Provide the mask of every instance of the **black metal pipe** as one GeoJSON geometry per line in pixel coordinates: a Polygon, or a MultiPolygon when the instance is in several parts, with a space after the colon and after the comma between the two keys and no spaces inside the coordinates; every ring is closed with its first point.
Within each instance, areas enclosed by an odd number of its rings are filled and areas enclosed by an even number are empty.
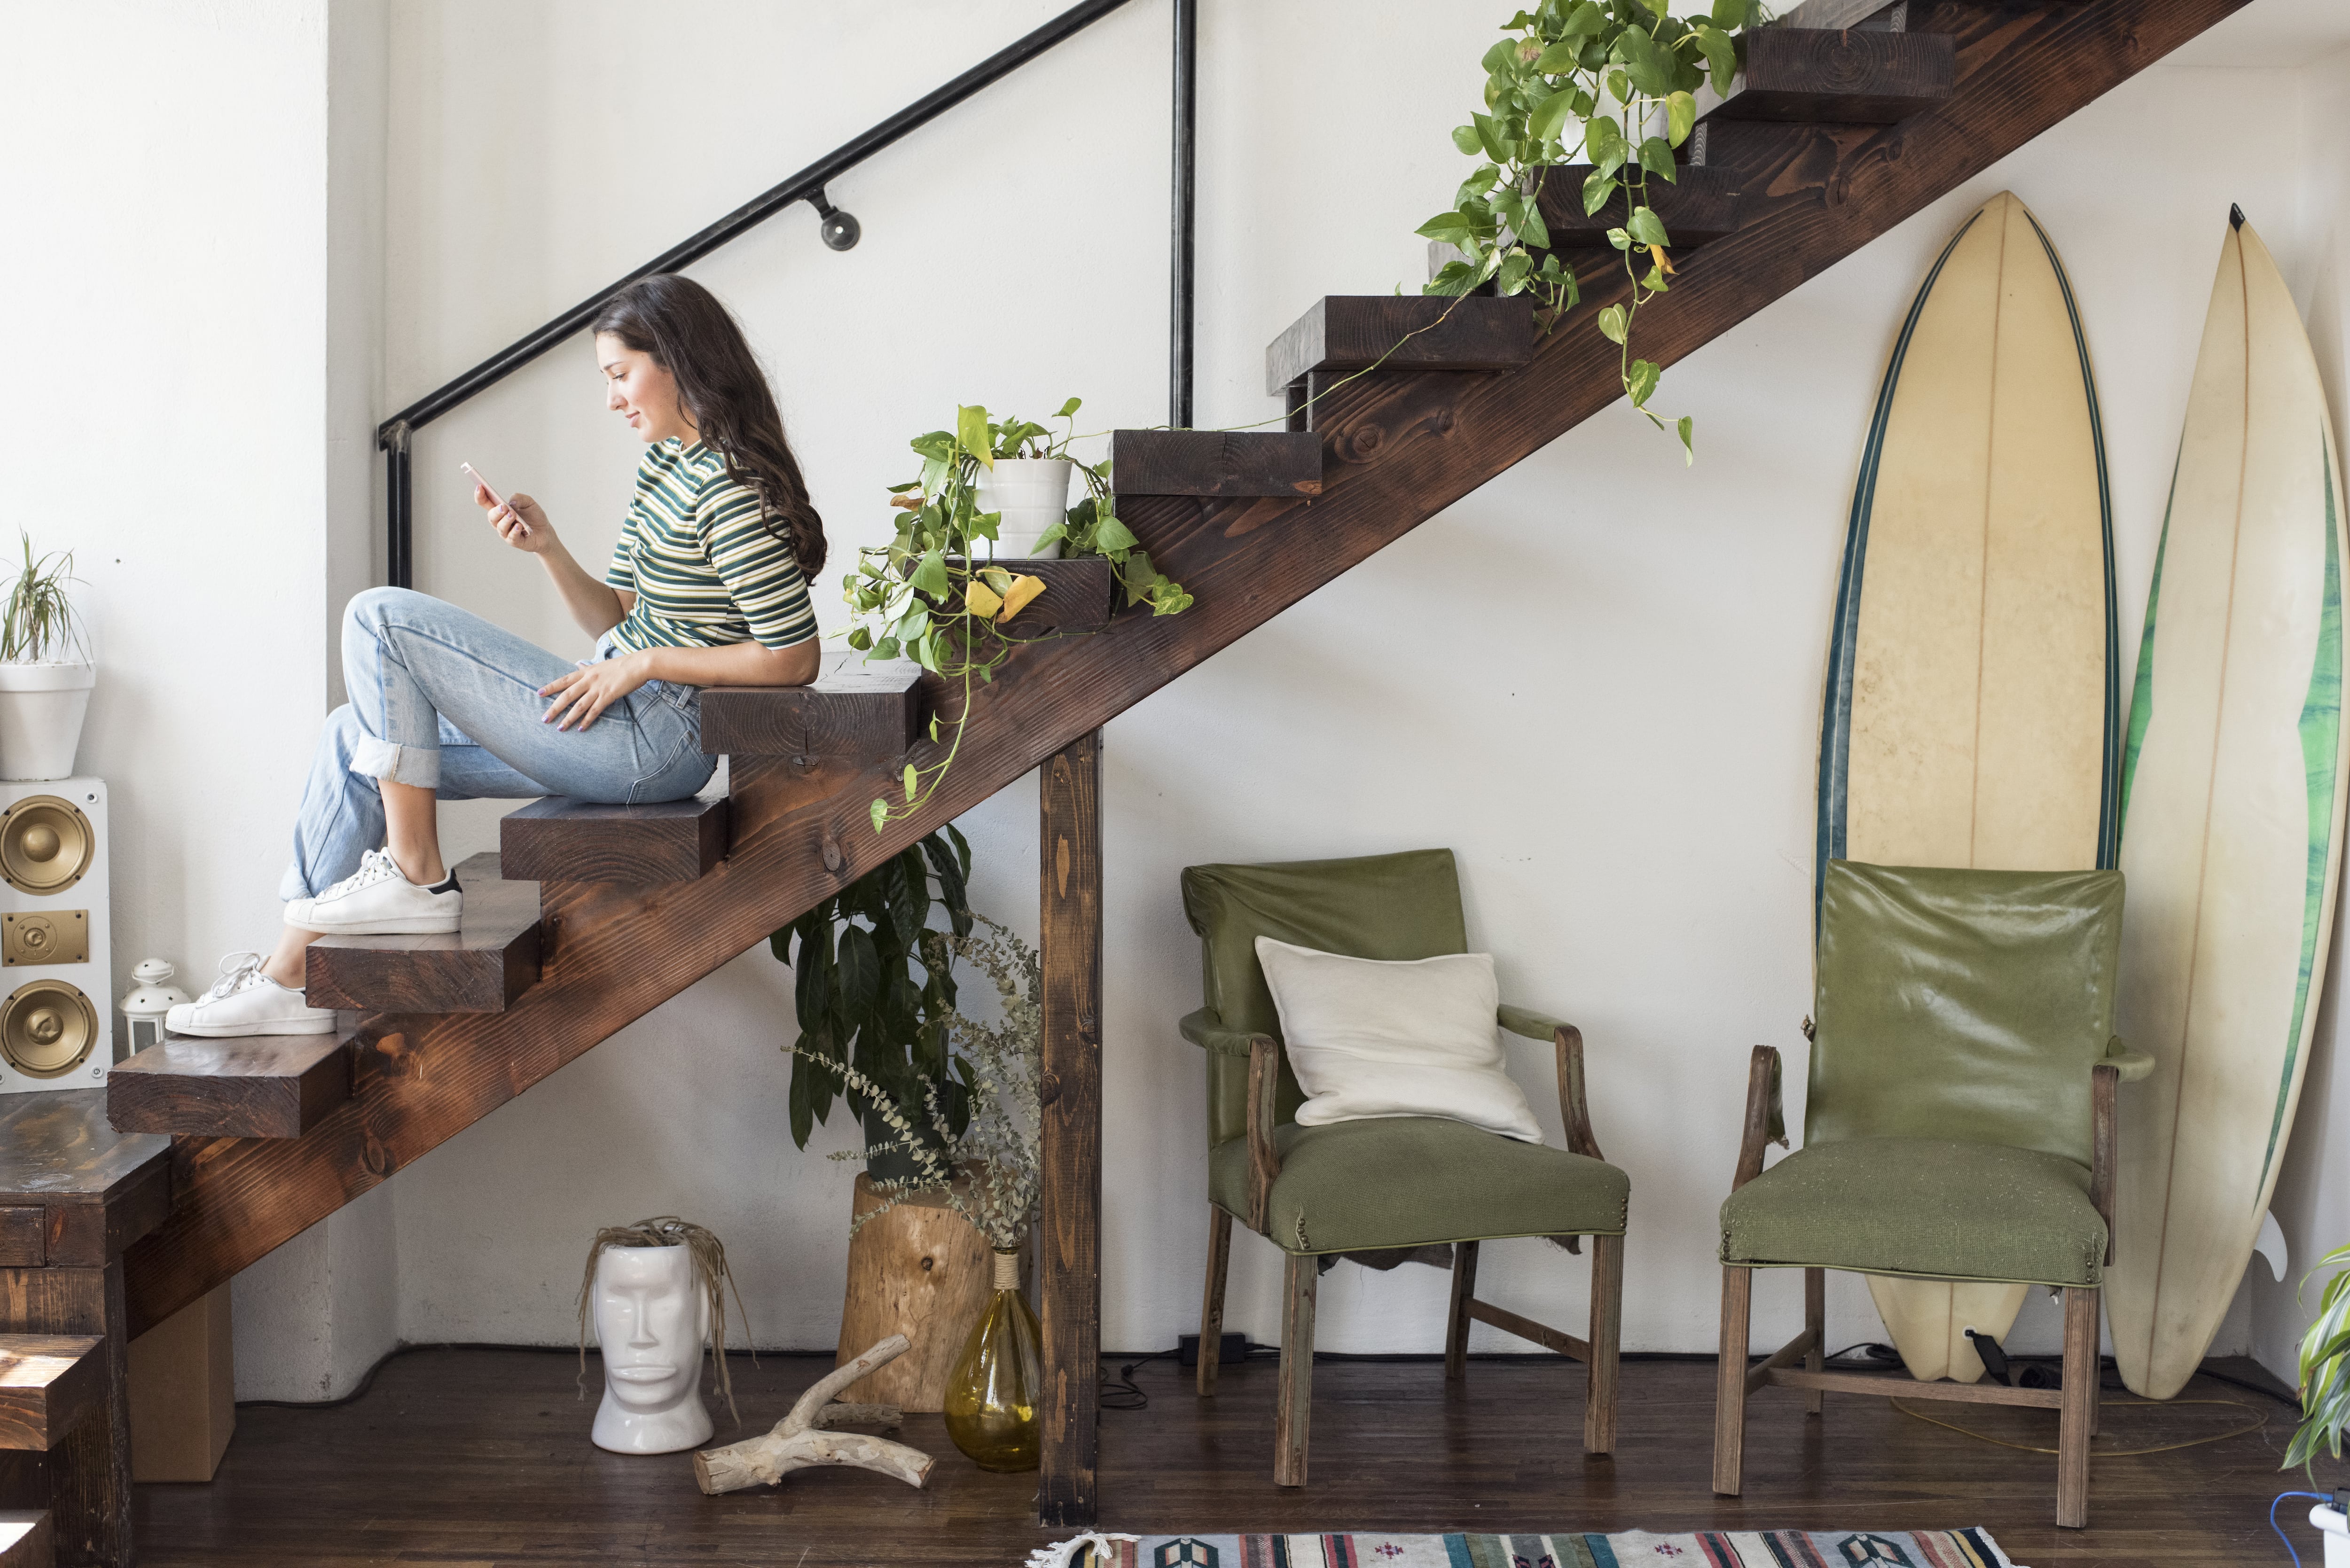
{"type": "Polygon", "coordinates": [[[1198,0],[1173,0],[1173,162],[1170,225],[1170,424],[1179,429],[1189,429],[1193,422],[1194,333],[1195,193],[1198,0]]]}
{"type": "Polygon", "coordinates": [[[421,427],[536,358],[585,327],[612,293],[640,277],[678,269],[711,253],[785,208],[822,190],[828,182],[1125,4],[1127,0],[1086,0],[948,83],[580,303],[550,322],[388,419],[378,430],[378,444],[388,447],[395,426],[421,427]]]}
{"type": "Polygon", "coordinates": [[[395,587],[413,587],[412,496],[409,431],[406,426],[395,426],[386,444],[387,554],[387,583],[395,587]]]}

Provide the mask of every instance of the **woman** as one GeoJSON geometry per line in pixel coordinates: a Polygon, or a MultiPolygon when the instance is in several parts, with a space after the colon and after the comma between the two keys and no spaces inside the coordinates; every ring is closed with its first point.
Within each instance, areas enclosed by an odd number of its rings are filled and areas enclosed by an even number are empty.
{"type": "Polygon", "coordinates": [[[435,799],[567,796],[620,805],[689,798],[707,782],[715,762],[699,750],[698,687],[805,685],[818,673],[817,631],[806,585],[823,566],[827,542],[764,375],[734,321],[708,291],[681,275],[654,275],[625,287],[606,305],[592,330],[612,408],[648,446],[618,548],[601,582],[577,565],[532,498],[517,493],[502,505],[478,486],[474,497],[504,543],[538,558],[575,620],[598,643],[593,659],[575,665],[456,607],[408,589],[377,588],[358,595],[346,611],[343,652],[348,704],[330,714],[310,770],[281,894],[289,903],[274,954],[233,954],[204,997],[170,1011],[172,1032],[210,1037],[331,1032],[335,1016],[304,1000],[304,949],[319,935],[454,932],[464,894],[441,857],[435,799]]]}

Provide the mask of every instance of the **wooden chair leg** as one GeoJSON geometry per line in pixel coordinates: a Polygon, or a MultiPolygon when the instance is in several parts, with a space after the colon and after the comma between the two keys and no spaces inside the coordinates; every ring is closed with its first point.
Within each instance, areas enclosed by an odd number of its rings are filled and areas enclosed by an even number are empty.
{"type": "Polygon", "coordinates": [[[1220,1368],[1220,1354],[1232,1233],[1232,1217],[1220,1207],[1211,1204],[1211,1224],[1201,1320],[1199,1358],[1196,1373],[1196,1391],[1201,1397],[1214,1395],[1220,1368]]]}
{"type": "Polygon", "coordinates": [[[2056,1521],[2062,1528],[2085,1528],[2090,1459],[2090,1439],[2096,1418],[2100,1293],[2095,1289],[2069,1288],[2064,1291],[2064,1347],[2060,1412],[2056,1521]]]}
{"type": "MultiPolygon", "coordinates": [[[[1805,1367],[1815,1374],[1825,1369],[1825,1269],[1808,1267],[1804,1272],[1804,1295],[1805,1326],[1814,1342],[1805,1357],[1805,1367]]],[[[1805,1392],[1805,1408],[1808,1415],[1821,1415],[1824,1410],[1824,1391],[1814,1388],[1805,1392]]]]}
{"type": "Polygon", "coordinates": [[[1445,1362],[1446,1379],[1458,1380],[1464,1377],[1466,1345],[1470,1326],[1469,1305],[1473,1297],[1480,1244],[1472,1241],[1454,1243],[1451,1300],[1445,1362]]]}
{"type": "Polygon", "coordinates": [[[1624,1242],[1621,1236],[1595,1236],[1591,1238],[1590,1309],[1585,1444],[1587,1454],[1612,1454],[1616,1438],[1624,1242]]]}
{"type": "Polygon", "coordinates": [[[1745,1424],[1746,1380],[1749,1350],[1752,1272],[1748,1268],[1724,1265],[1721,1301],[1712,1491],[1721,1495],[1738,1495],[1742,1489],[1742,1447],[1745,1424]]]}
{"type": "Polygon", "coordinates": [[[1303,1487],[1306,1480],[1315,1315],[1319,1261],[1311,1254],[1285,1253],[1285,1308],[1277,1397],[1275,1483],[1282,1487],[1303,1487]]]}

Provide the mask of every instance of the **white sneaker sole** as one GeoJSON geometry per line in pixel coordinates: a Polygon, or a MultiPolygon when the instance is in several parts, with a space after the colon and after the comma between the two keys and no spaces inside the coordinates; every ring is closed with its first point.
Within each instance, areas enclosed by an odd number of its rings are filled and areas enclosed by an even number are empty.
{"type": "Polygon", "coordinates": [[[231,1024],[196,1025],[170,1031],[168,1037],[229,1038],[267,1035],[307,1035],[333,1033],[337,1025],[333,1014],[329,1012],[315,1019],[283,1019],[231,1024]]]}
{"type": "Polygon", "coordinates": [[[461,929],[461,916],[456,914],[443,915],[435,914],[390,918],[343,924],[320,921],[315,913],[301,928],[316,930],[322,935],[353,936],[408,934],[454,934],[461,929]]]}

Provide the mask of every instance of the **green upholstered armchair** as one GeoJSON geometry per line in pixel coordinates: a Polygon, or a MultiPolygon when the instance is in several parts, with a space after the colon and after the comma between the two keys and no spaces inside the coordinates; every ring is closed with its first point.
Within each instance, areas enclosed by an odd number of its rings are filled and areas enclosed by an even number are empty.
{"type": "Polygon", "coordinates": [[[1721,1216],[1723,1281],[1714,1491],[1739,1492],[1747,1395],[1768,1385],[1800,1386],[1817,1415],[1825,1390],[2050,1407],[2060,1409],[2057,1523],[2085,1525],[2089,1445],[2097,1418],[2099,1303],[2103,1265],[2109,1261],[2117,1082],[2144,1075],[2151,1064],[2112,1036],[2124,884],[2117,871],[2054,873],[1887,867],[1832,860],[1822,879],[1804,1148],[1762,1171],[1765,1142],[1781,1141],[1778,1052],[1754,1049],[1740,1162],[1721,1216]],[[2061,1391],[1947,1383],[1823,1369],[1825,1269],[1934,1280],[2039,1284],[2064,1293],[2064,1357],[2061,1391]],[[1805,1329],[1757,1367],[1747,1366],[1752,1270],[1802,1267],[1805,1276],[1805,1329]]]}
{"type": "Polygon", "coordinates": [[[1275,1440],[1277,1485],[1305,1485],[1315,1291],[1319,1272],[1343,1254],[1380,1269],[1414,1260],[1453,1270],[1446,1375],[1463,1376],[1469,1321],[1482,1321],[1588,1364],[1585,1446],[1592,1453],[1613,1450],[1627,1177],[1604,1161],[1590,1127],[1584,1093],[1580,1033],[1572,1026],[1504,1004],[1498,1026],[1555,1044],[1562,1116],[1572,1152],[1523,1142],[1444,1117],[1398,1116],[1301,1127],[1294,1118],[1304,1096],[1284,1054],[1278,1014],[1253,947],[1258,936],[1365,960],[1411,961],[1467,950],[1455,861],[1448,849],[1358,858],[1255,866],[1189,867],[1180,877],[1186,914],[1203,941],[1205,1007],[1181,1020],[1182,1033],[1207,1051],[1211,1231],[1201,1319],[1198,1392],[1214,1393],[1232,1220],[1237,1217],[1285,1252],[1285,1304],[1275,1440]],[[1473,1298],[1480,1241],[1555,1236],[1573,1251],[1583,1235],[1593,1237],[1588,1342],[1473,1298]]]}

